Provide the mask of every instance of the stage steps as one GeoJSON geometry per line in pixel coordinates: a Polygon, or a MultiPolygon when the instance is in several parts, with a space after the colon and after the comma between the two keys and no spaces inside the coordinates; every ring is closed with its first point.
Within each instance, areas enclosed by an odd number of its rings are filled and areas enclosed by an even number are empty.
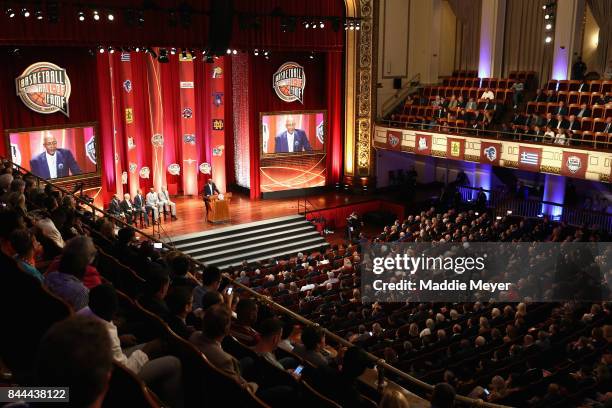
{"type": "Polygon", "coordinates": [[[299,252],[316,250],[329,245],[311,223],[307,221],[303,215],[294,215],[238,225],[207,231],[173,237],[167,241],[180,251],[208,265],[213,265],[222,269],[240,264],[245,259],[250,262],[265,260],[274,257],[293,255],[299,252]]]}

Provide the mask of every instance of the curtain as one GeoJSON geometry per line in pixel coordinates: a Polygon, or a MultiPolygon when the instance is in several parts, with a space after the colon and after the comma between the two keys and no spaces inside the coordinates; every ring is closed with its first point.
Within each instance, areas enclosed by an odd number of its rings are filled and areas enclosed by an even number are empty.
{"type": "Polygon", "coordinates": [[[459,21],[458,28],[459,32],[457,36],[455,48],[456,50],[455,69],[470,70],[478,70],[479,60],[480,38],[481,0],[448,0],[448,1],[453,12],[459,21]]]}
{"type": "Polygon", "coordinates": [[[543,5],[547,3],[547,0],[507,0],[502,68],[502,77],[507,77],[511,71],[535,71],[541,84],[545,84],[549,79],[552,66],[553,44],[545,44],[544,40],[546,35],[543,5]]]}
{"type": "Polygon", "coordinates": [[[593,69],[603,74],[608,66],[608,60],[612,60],[612,2],[609,0],[587,0],[588,5],[591,9],[594,18],[600,28],[599,35],[599,39],[597,49],[597,66],[593,69]]]}
{"type": "Polygon", "coordinates": [[[343,91],[344,87],[343,80],[343,53],[327,53],[326,76],[327,103],[328,117],[327,147],[326,165],[327,169],[327,184],[334,184],[340,181],[342,168],[343,148],[342,144],[343,136],[343,91]]]}
{"type": "Polygon", "coordinates": [[[108,193],[117,190],[116,178],[121,178],[121,175],[115,175],[115,156],[114,147],[112,142],[114,137],[113,127],[113,109],[111,73],[109,67],[109,60],[107,55],[101,55],[97,58],[98,86],[98,93],[100,100],[111,101],[108,105],[100,104],[99,116],[98,139],[98,145],[100,148],[101,157],[96,158],[101,164],[101,170],[105,176],[102,179],[102,196],[106,197],[108,193]],[[108,141],[102,144],[102,140],[108,141]]]}

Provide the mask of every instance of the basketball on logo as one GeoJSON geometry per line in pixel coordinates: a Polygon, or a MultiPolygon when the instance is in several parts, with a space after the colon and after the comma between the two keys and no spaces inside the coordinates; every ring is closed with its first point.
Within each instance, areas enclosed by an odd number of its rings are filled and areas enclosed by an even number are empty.
{"type": "Polygon", "coordinates": [[[16,84],[17,94],[28,108],[34,111],[45,114],[50,114],[58,111],[69,117],[68,102],[71,91],[71,84],[65,70],[54,64],[47,62],[40,62],[31,65],[25,69],[21,75],[15,80],[16,84]]]}
{"type": "Polygon", "coordinates": [[[294,62],[287,62],[280,67],[273,76],[273,87],[278,97],[285,102],[289,102],[298,101],[303,104],[303,96],[306,80],[304,70],[302,66],[294,62]]]}

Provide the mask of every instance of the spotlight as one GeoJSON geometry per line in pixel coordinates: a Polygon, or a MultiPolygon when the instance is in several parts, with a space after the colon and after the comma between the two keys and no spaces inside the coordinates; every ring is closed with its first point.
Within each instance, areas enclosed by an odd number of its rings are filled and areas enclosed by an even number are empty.
{"type": "Polygon", "coordinates": [[[512,215],[513,211],[512,210],[508,210],[506,211],[507,215],[512,215]]]}
{"type": "Polygon", "coordinates": [[[313,29],[319,28],[318,27],[318,26],[316,22],[313,22],[311,25],[313,29]]]}
{"type": "Polygon", "coordinates": [[[109,12],[107,16],[107,19],[110,21],[114,21],[115,17],[113,13],[111,12],[109,12]]]}
{"type": "Polygon", "coordinates": [[[141,50],[141,48],[140,47],[136,47],[135,50],[135,52],[140,52],[141,50]]]}
{"type": "Polygon", "coordinates": [[[82,22],[85,20],[85,15],[83,11],[79,11],[77,15],[78,15],[78,20],[82,22]]]}
{"type": "Polygon", "coordinates": [[[105,51],[104,47],[100,46],[98,48],[98,52],[101,54],[103,54],[105,51]]]}
{"type": "Polygon", "coordinates": [[[325,25],[323,21],[321,21],[319,22],[319,26],[322,30],[325,26],[325,25]]]}
{"type": "Polygon", "coordinates": [[[545,26],[545,29],[549,31],[552,29],[552,25],[551,23],[547,23],[545,26]]]}
{"type": "Polygon", "coordinates": [[[30,12],[26,8],[22,8],[21,13],[24,16],[22,17],[28,18],[30,16],[30,12]]]}
{"type": "Polygon", "coordinates": [[[264,56],[267,57],[268,57],[269,53],[268,51],[264,51],[264,56]]]}
{"type": "Polygon", "coordinates": [[[181,52],[181,59],[183,60],[187,59],[187,50],[183,49],[181,52]]]}
{"type": "Polygon", "coordinates": [[[313,60],[315,57],[314,52],[311,52],[309,56],[309,59],[313,60]]]}
{"type": "Polygon", "coordinates": [[[100,20],[100,16],[98,12],[98,11],[93,10],[93,18],[95,21],[99,21],[100,20]]]}
{"type": "Polygon", "coordinates": [[[14,18],[16,14],[14,10],[12,8],[8,8],[6,11],[6,15],[10,18],[14,18]]]}
{"type": "Polygon", "coordinates": [[[547,8],[547,5],[543,5],[542,8],[544,10],[548,9],[547,8]]]}
{"type": "Polygon", "coordinates": [[[544,15],[544,19],[547,20],[549,20],[552,16],[552,14],[548,14],[548,13],[544,15]]]}
{"type": "Polygon", "coordinates": [[[257,56],[259,56],[259,50],[257,49],[254,50],[254,55],[257,56]]]}
{"type": "Polygon", "coordinates": [[[496,216],[496,220],[500,220],[503,218],[500,216],[496,216]]]}
{"type": "Polygon", "coordinates": [[[360,22],[358,22],[360,21],[356,22],[355,26],[355,30],[360,30],[361,26],[360,28],[360,22]]]}
{"type": "Polygon", "coordinates": [[[310,23],[306,21],[304,22],[304,26],[306,29],[310,28],[310,23]]]}
{"type": "Polygon", "coordinates": [[[236,55],[238,52],[235,48],[232,52],[233,55],[236,55]]]}
{"type": "Polygon", "coordinates": [[[170,53],[171,55],[175,55],[177,50],[175,49],[177,48],[171,48],[170,53]]]}
{"type": "Polygon", "coordinates": [[[228,48],[226,51],[226,55],[227,53],[228,55],[232,53],[232,50],[228,48]]]}
{"type": "Polygon", "coordinates": [[[545,39],[545,43],[547,43],[547,44],[552,42],[552,38],[551,36],[547,36],[545,39]]]}
{"type": "Polygon", "coordinates": [[[39,10],[35,12],[35,18],[38,20],[42,20],[44,17],[42,11],[39,10]]]}
{"type": "Polygon", "coordinates": [[[109,46],[109,52],[110,54],[114,54],[115,52],[115,48],[111,46],[110,48],[109,46]]]}

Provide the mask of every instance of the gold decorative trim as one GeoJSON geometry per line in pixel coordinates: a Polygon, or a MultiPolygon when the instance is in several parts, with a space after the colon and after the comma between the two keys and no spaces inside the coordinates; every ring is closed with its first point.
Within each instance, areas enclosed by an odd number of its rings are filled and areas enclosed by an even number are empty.
{"type": "Polygon", "coordinates": [[[431,150],[431,156],[436,157],[446,158],[447,156],[446,152],[438,151],[431,150]]]}
{"type": "Polygon", "coordinates": [[[518,161],[504,160],[504,167],[513,168],[518,168],[519,165],[518,161]]]}
{"type": "Polygon", "coordinates": [[[415,147],[413,146],[402,146],[402,151],[411,152],[409,153],[414,153],[415,151],[415,147]]]}
{"type": "Polygon", "coordinates": [[[371,141],[373,136],[372,127],[372,115],[376,98],[375,90],[376,70],[376,62],[373,56],[375,52],[377,34],[375,12],[377,8],[378,0],[359,0],[359,16],[361,20],[361,28],[358,35],[357,62],[358,67],[356,74],[358,79],[356,101],[357,112],[356,123],[357,133],[356,150],[357,174],[362,177],[372,176],[372,158],[371,141]]]}
{"type": "Polygon", "coordinates": [[[480,162],[480,156],[479,156],[464,154],[464,159],[465,161],[480,162]]]}
{"type": "Polygon", "coordinates": [[[611,182],[610,175],[604,174],[599,174],[599,180],[605,182],[611,182]]]}
{"type": "Polygon", "coordinates": [[[561,174],[561,168],[554,167],[550,166],[541,166],[541,168],[540,168],[542,172],[557,174],[561,174]]]}

